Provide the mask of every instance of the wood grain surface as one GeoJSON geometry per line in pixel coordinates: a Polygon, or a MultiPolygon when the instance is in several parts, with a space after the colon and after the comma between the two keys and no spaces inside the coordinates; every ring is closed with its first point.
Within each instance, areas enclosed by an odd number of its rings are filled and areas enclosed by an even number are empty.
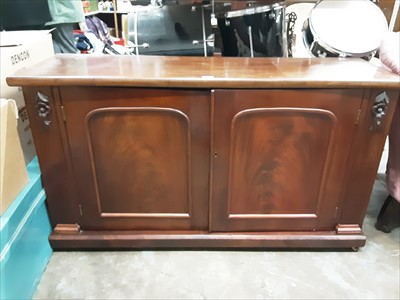
{"type": "Polygon", "coordinates": [[[207,57],[137,56],[123,56],[55,55],[55,56],[31,68],[23,70],[7,78],[7,84],[14,86],[63,86],[67,85],[82,86],[120,86],[143,87],[226,88],[357,88],[363,87],[374,88],[400,88],[400,77],[391,73],[383,68],[358,58],[273,58],[207,57]]]}
{"type": "Polygon", "coordinates": [[[22,86],[41,168],[51,222],[55,229],[49,239],[54,249],[140,248],[182,248],[357,247],[365,245],[365,237],[361,230],[381,154],[399,96],[400,78],[380,67],[360,59],[327,59],[160,57],[57,55],[42,63],[7,78],[9,84],[22,86]],[[378,121],[377,107],[385,110],[385,116],[378,121]],[[46,115],[40,108],[47,108],[46,115]]]}

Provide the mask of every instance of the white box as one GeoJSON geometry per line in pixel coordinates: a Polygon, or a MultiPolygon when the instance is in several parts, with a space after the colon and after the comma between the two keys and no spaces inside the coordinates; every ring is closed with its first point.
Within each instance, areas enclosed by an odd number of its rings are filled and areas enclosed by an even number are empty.
{"type": "Polygon", "coordinates": [[[23,189],[28,181],[28,175],[24,160],[17,130],[17,117],[18,112],[15,101],[7,99],[0,99],[0,216],[5,211],[23,189]]]}
{"type": "Polygon", "coordinates": [[[19,70],[32,66],[54,55],[53,44],[50,30],[37,31],[32,30],[30,31],[4,31],[0,32],[1,76],[1,84],[0,97],[15,100],[19,109],[25,106],[21,88],[15,87],[9,87],[6,82],[6,77],[14,73],[19,70]]]}
{"type": "Polygon", "coordinates": [[[17,128],[20,141],[23,152],[25,164],[28,165],[36,155],[36,153],[33,138],[29,121],[26,108],[25,106],[19,109],[18,110],[18,117],[19,115],[17,128]]]}
{"type": "Polygon", "coordinates": [[[53,44],[51,34],[51,30],[47,30],[39,31],[32,30],[30,31],[4,31],[0,32],[0,50],[1,62],[0,66],[1,80],[0,98],[15,99],[19,111],[18,128],[18,132],[23,152],[26,165],[32,160],[36,153],[28,118],[26,113],[25,104],[21,87],[9,87],[6,82],[6,77],[20,70],[34,65],[54,55],[53,44]]]}

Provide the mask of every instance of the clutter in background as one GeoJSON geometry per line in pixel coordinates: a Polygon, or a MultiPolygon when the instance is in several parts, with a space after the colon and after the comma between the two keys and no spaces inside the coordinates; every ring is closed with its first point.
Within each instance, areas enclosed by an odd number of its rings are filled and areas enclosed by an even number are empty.
{"type": "Polygon", "coordinates": [[[128,47],[125,46],[125,40],[122,38],[118,38],[111,36],[110,32],[110,28],[102,20],[95,16],[90,16],[85,18],[84,30],[78,30],[74,31],[76,45],[79,50],[82,54],[99,54],[122,55],[134,55],[133,51],[128,47]]]}

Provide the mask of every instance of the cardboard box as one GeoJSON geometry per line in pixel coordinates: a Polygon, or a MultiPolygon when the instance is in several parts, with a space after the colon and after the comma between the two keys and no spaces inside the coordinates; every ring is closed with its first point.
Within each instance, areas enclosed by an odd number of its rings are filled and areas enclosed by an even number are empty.
{"type": "Polygon", "coordinates": [[[17,130],[17,122],[18,112],[16,104],[14,100],[0,99],[0,216],[7,209],[17,196],[23,189],[28,182],[28,175],[20,142],[17,130]]]}
{"type": "Polygon", "coordinates": [[[18,117],[19,115],[17,128],[20,141],[23,152],[25,164],[28,165],[36,155],[36,153],[33,139],[30,125],[27,112],[26,107],[23,107],[18,110],[18,117]]]}
{"type": "Polygon", "coordinates": [[[1,81],[0,98],[13,99],[16,101],[19,112],[18,127],[18,132],[20,139],[26,165],[32,160],[36,153],[30,127],[26,112],[22,89],[19,87],[9,87],[6,82],[6,77],[14,73],[19,70],[32,66],[54,55],[53,44],[50,30],[38,31],[30,30],[32,31],[4,31],[0,32],[0,48],[1,62],[0,66],[1,74],[1,81]]]}
{"type": "Polygon", "coordinates": [[[15,100],[19,109],[25,106],[21,88],[17,87],[9,87],[6,82],[6,77],[14,73],[19,70],[32,66],[54,55],[53,44],[50,30],[40,31],[30,30],[32,31],[4,31],[0,32],[1,74],[1,84],[0,97],[15,100]]]}

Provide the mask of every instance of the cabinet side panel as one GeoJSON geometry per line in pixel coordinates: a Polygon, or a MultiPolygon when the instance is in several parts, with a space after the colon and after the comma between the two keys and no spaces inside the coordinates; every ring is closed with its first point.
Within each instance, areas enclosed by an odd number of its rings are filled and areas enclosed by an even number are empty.
{"type": "Polygon", "coordinates": [[[51,89],[47,87],[24,87],[23,90],[31,128],[42,176],[43,185],[45,189],[47,198],[47,205],[51,222],[53,227],[57,224],[70,224],[79,223],[79,216],[78,207],[76,203],[75,187],[72,177],[71,168],[67,152],[68,144],[61,112],[60,109],[60,101],[58,88],[51,89]],[[38,93],[47,98],[49,113],[45,118],[40,116],[38,112],[38,93]]]}
{"type": "Polygon", "coordinates": [[[387,137],[397,102],[399,101],[399,90],[383,90],[379,89],[366,92],[362,105],[360,118],[355,137],[352,147],[348,165],[349,167],[347,185],[344,190],[345,194],[342,207],[340,223],[347,224],[357,224],[362,225],[366,213],[372,190],[386,138],[387,137]],[[376,124],[376,119],[374,116],[374,103],[377,96],[384,92],[388,94],[389,102],[386,108],[386,112],[379,127],[376,124]]]}

